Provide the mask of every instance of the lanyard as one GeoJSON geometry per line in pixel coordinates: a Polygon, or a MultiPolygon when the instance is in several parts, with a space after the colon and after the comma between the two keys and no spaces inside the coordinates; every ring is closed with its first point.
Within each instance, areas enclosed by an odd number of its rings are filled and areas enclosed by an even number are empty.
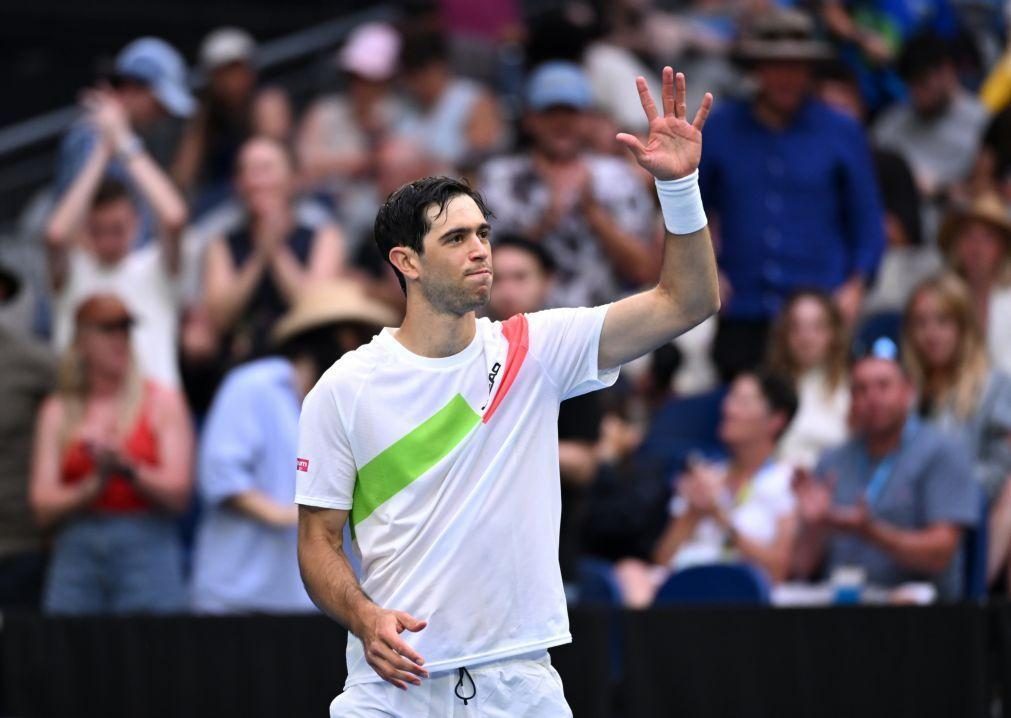
{"type": "Polygon", "coordinates": [[[914,416],[910,416],[904,426],[899,446],[886,456],[881,459],[874,468],[869,482],[865,491],[866,502],[871,506],[875,506],[883,494],[892,476],[897,458],[903,447],[915,434],[919,427],[919,422],[914,416]]]}

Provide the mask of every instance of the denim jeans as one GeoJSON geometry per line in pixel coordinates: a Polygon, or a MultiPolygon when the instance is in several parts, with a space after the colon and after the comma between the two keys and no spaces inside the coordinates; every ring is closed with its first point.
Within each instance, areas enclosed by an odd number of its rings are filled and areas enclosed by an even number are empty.
{"type": "Polygon", "coordinates": [[[170,613],[184,610],[186,601],[182,569],[182,549],[176,526],[170,519],[154,515],[112,515],[90,514],[73,519],[58,534],[53,547],[43,599],[44,611],[54,614],[144,613],[170,613]]]}

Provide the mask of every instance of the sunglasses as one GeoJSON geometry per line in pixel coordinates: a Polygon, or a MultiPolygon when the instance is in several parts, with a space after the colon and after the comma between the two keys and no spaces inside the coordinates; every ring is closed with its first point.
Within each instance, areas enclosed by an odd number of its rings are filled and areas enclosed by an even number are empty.
{"type": "Polygon", "coordinates": [[[89,323],[89,327],[103,334],[112,334],[119,333],[128,334],[134,325],[134,320],[131,318],[124,318],[122,319],[112,320],[101,322],[98,321],[89,323]]]}
{"type": "Polygon", "coordinates": [[[882,359],[895,362],[901,362],[900,348],[892,338],[885,336],[881,336],[868,343],[859,343],[855,344],[852,358],[855,362],[861,359],[871,358],[882,359]]]}

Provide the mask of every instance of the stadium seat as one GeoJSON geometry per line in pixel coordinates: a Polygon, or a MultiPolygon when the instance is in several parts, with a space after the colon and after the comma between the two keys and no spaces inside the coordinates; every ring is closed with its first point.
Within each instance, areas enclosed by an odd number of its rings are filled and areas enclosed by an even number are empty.
{"type": "Polygon", "coordinates": [[[654,601],[654,606],[686,604],[726,604],[765,605],[770,603],[770,587],[767,579],[761,571],[747,564],[713,564],[683,569],[671,575],[661,587],[654,601]]]}
{"type": "Polygon", "coordinates": [[[598,559],[584,558],[579,561],[578,568],[577,594],[576,599],[579,604],[621,606],[621,593],[614,576],[612,564],[598,559]]]}
{"type": "Polygon", "coordinates": [[[645,437],[636,454],[637,464],[655,467],[666,477],[672,476],[682,469],[685,460],[690,453],[699,452],[705,455],[721,455],[724,451],[717,435],[717,428],[720,418],[721,405],[726,392],[725,387],[699,395],[675,398],[669,401],[656,412],[645,437]]]}
{"type": "Polygon", "coordinates": [[[980,505],[980,514],[976,525],[967,529],[964,535],[962,546],[963,556],[964,588],[964,599],[969,600],[980,600],[985,598],[987,590],[987,565],[989,508],[985,494],[981,492],[980,505]]]}

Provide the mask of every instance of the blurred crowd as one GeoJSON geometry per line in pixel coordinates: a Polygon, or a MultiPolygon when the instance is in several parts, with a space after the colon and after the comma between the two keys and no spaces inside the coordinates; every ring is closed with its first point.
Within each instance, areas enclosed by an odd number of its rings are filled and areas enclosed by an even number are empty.
{"type": "Polygon", "coordinates": [[[694,566],[744,563],[774,585],[825,582],[845,570],[884,590],[926,583],[940,601],[976,595],[973,576],[993,595],[1011,592],[1011,152],[1011,54],[1001,5],[950,0],[824,0],[812,6],[762,0],[566,2],[531,14],[515,2],[413,4],[397,21],[360,23],[333,52],[315,97],[305,103],[260,77],[257,41],[237,26],[210,31],[192,62],[157,37],[138,38],[117,53],[113,70],[81,91],[79,116],[62,139],[45,208],[30,231],[45,258],[46,286],[35,286],[20,266],[0,269],[0,607],[40,607],[49,613],[313,611],[298,575],[293,493],[300,401],[331,362],[400,320],[404,294],[372,240],[374,214],[390,191],[431,173],[463,176],[482,192],[492,210],[495,281],[488,317],[610,302],[656,281],[665,234],[652,183],[614,136],[646,131],[634,81],[640,74],[656,92],[664,63],[686,73],[690,113],[706,90],[715,94],[698,173],[720,269],[721,313],[626,369],[616,388],[566,401],[558,415],[563,504],[560,560],[575,601],[589,565],[605,572],[626,606],[649,606],[669,577],[694,566]],[[173,143],[163,142],[166,122],[182,129],[173,143]]]}

